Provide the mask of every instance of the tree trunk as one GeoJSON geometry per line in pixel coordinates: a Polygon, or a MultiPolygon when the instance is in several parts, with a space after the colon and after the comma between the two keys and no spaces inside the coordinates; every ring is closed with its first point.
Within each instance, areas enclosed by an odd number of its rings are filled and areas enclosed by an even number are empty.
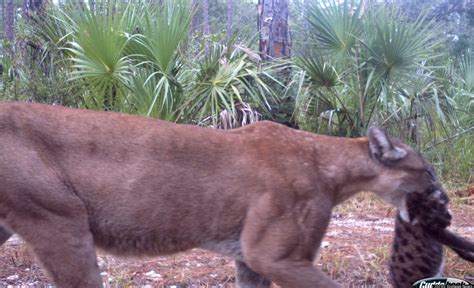
{"type": "Polygon", "coordinates": [[[291,57],[290,42],[290,38],[288,24],[288,0],[258,0],[258,28],[260,36],[259,50],[263,59],[269,59],[287,57],[291,57]]]}
{"type": "Polygon", "coordinates": [[[205,44],[205,51],[207,55],[209,52],[209,40],[208,38],[210,34],[209,19],[209,4],[208,0],[203,0],[202,4],[203,20],[203,33],[205,44]]]}
{"type": "Polygon", "coordinates": [[[2,40],[4,39],[5,35],[6,20],[5,13],[6,9],[5,8],[5,0],[2,0],[2,29],[3,29],[2,34],[2,40]]]}
{"type": "MultiPolygon", "coordinates": [[[[288,24],[288,12],[289,0],[258,0],[258,4],[257,8],[258,16],[259,46],[260,55],[262,60],[269,60],[291,56],[290,43],[290,36],[288,24]]],[[[274,119],[278,122],[291,127],[298,128],[294,120],[291,116],[294,110],[293,103],[295,102],[290,95],[279,103],[272,107],[272,114],[274,119]]],[[[286,83],[290,81],[291,69],[289,65],[279,73],[286,83]]]]}
{"type": "Polygon", "coordinates": [[[310,48],[309,35],[310,27],[308,17],[309,5],[309,1],[311,0],[304,0],[303,5],[303,24],[304,34],[303,55],[309,55],[310,48]]]}
{"type": "Polygon", "coordinates": [[[8,41],[9,42],[13,45],[14,39],[14,20],[15,16],[14,7],[14,1],[12,0],[6,0],[5,14],[4,16],[5,18],[4,35],[8,41]]]}
{"type": "Polygon", "coordinates": [[[40,13],[44,13],[45,9],[45,7],[48,3],[48,0],[30,0],[29,6],[29,10],[33,12],[40,13]]]}
{"type": "Polygon", "coordinates": [[[465,5],[465,9],[470,10],[474,10],[474,0],[465,0],[464,7],[465,5]]]}
{"type": "Polygon", "coordinates": [[[231,38],[232,40],[233,28],[233,23],[234,5],[234,0],[227,0],[227,41],[228,43],[231,38]]]}
{"type": "Polygon", "coordinates": [[[48,0],[23,0],[22,11],[25,18],[28,19],[31,15],[31,13],[35,13],[39,14],[44,13],[46,4],[48,3],[48,0]]]}
{"type": "Polygon", "coordinates": [[[29,17],[28,16],[29,4],[30,0],[23,0],[22,8],[22,12],[25,18],[29,17]]]}
{"type": "MultiPolygon", "coordinates": [[[[35,43],[35,38],[30,37],[26,38],[21,37],[17,39],[15,44],[17,56],[16,63],[15,63],[17,67],[21,67],[30,68],[39,58],[41,54],[42,50],[40,43],[35,43]]],[[[39,22],[44,20],[45,15],[46,11],[45,6],[48,2],[48,0],[23,0],[22,7],[22,13],[25,21],[29,23],[28,25],[33,27],[39,24],[39,22]]]]}

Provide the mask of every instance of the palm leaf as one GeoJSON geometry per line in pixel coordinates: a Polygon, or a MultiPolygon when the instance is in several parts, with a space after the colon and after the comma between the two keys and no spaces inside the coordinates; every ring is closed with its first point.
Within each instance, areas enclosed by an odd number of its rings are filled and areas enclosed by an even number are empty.
{"type": "Polygon", "coordinates": [[[73,30],[72,39],[67,49],[72,55],[73,68],[75,69],[71,74],[71,80],[79,80],[84,82],[93,92],[87,95],[85,105],[90,108],[118,110],[122,109],[129,82],[129,69],[130,59],[123,53],[128,40],[126,36],[123,32],[123,18],[128,16],[127,10],[118,9],[113,16],[112,10],[112,6],[106,7],[106,0],[102,0],[96,3],[107,9],[105,14],[100,9],[92,10],[87,7],[83,7],[80,13],[76,13],[71,21],[73,30]]]}
{"type": "Polygon", "coordinates": [[[313,29],[310,33],[314,35],[321,45],[332,53],[340,56],[348,54],[356,44],[356,39],[362,34],[361,19],[360,21],[362,2],[357,3],[356,1],[345,0],[340,4],[335,1],[322,1],[322,3],[315,1],[309,1],[308,6],[307,19],[313,29]]]}
{"type": "Polygon", "coordinates": [[[188,86],[189,96],[182,108],[186,116],[190,118],[197,118],[200,123],[202,119],[207,119],[211,116],[210,120],[215,127],[217,124],[219,113],[224,110],[228,110],[231,117],[236,116],[236,103],[251,102],[257,108],[264,112],[269,112],[270,106],[269,101],[277,101],[274,91],[263,79],[264,77],[273,81],[270,74],[266,74],[268,70],[258,71],[255,65],[248,57],[248,53],[244,53],[242,49],[237,49],[229,53],[226,47],[219,45],[213,45],[208,55],[203,54],[203,58],[199,61],[198,67],[193,70],[195,75],[190,85],[188,86]]]}

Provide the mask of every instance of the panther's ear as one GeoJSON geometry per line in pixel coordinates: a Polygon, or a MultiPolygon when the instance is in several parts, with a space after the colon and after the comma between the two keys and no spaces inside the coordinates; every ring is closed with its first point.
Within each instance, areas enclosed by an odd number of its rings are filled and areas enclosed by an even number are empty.
{"type": "Polygon", "coordinates": [[[379,160],[383,162],[389,161],[395,161],[401,159],[406,156],[407,152],[402,148],[398,147],[393,144],[384,130],[376,127],[372,127],[368,130],[369,148],[370,152],[373,158],[379,160]]]}

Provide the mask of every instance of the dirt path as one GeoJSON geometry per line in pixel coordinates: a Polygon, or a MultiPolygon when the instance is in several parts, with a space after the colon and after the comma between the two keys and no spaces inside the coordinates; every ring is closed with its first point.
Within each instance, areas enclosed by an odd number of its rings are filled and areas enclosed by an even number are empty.
{"type": "MultiPolygon", "coordinates": [[[[387,261],[390,249],[393,227],[393,210],[374,198],[362,195],[337,208],[334,212],[328,232],[324,240],[319,258],[314,264],[347,287],[388,287],[387,278],[387,261]]],[[[104,281],[107,287],[227,287],[234,287],[233,262],[228,258],[202,250],[196,249],[188,252],[166,257],[159,257],[144,260],[116,258],[99,253],[98,259],[104,281]]],[[[0,248],[0,287],[15,286],[46,286],[50,283],[26,246],[19,238],[14,237],[0,248]]],[[[461,235],[474,239],[474,194],[468,200],[450,204],[454,220],[451,229],[461,235]]],[[[451,277],[470,278],[474,277],[474,265],[461,260],[449,251],[447,255],[445,274],[451,277]]]]}

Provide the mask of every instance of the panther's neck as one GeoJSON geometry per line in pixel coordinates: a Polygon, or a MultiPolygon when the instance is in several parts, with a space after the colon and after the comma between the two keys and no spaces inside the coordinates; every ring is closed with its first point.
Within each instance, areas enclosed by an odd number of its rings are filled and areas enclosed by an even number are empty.
{"type": "Polygon", "coordinates": [[[321,168],[321,173],[323,173],[326,179],[330,179],[335,191],[334,199],[336,204],[340,203],[361,191],[373,191],[376,187],[376,180],[383,169],[371,157],[369,151],[367,138],[358,138],[356,139],[345,139],[335,145],[328,147],[322,157],[326,157],[324,163],[330,163],[321,168]]]}

